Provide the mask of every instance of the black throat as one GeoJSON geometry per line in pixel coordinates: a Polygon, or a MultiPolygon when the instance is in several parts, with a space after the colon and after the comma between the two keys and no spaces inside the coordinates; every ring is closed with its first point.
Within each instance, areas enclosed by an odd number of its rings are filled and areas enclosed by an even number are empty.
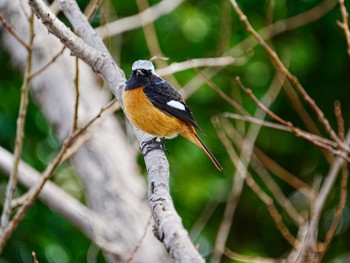
{"type": "Polygon", "coordinates": [[[154,74],[153,74],[151,70],[139,69],[133,71],[131,76],[129,80],[126,81],[126,85],[125,90],[131,90],[137,88],[141,86],[146,87],[151,85],[157,82],[161,81],[161,78],[154,74]]]}

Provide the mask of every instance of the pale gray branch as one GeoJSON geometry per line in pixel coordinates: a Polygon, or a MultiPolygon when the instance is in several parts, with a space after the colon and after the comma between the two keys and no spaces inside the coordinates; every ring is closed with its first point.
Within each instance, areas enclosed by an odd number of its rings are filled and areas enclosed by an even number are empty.
{"type": "Polygon", "coordinates": [[[111,37],[115,35],[120,34],[124,32],[130,31],[148,24],[156,20],[160,17],[165,15],[171,12],[179,6],[185,0],[164,0],[159,3],[153,6],[138,14],[120,19],[109,23],[96,29],[99,34],[102,38],[111,37]]]}
{"type": "Polygon", "coordinates": [[[160,76],[164,76],[171,75],[177,72],[183,71],[188,69],[202,67],[222,67],[230,65],[238,61],[235,58],[228,56],[225,57],[211,58],[207,58],[191,59],[186,61],[180,62],[176,62],[164,68],[158,69],[156,71],[160,76]]]}
{"type": "MultiPolygon", "coordinates": [[[[117,221],[114,225],[109,224],[106,218],[104,218],[99,214],[82,204],[77,200],[52,182],[48,181],[43,188],[39,196],[40,199],[52,210],[63,217],[76,227],[90,239],[96,243],[100,247],[107,251],[122,255],[126,248],[117,243],[113,244],[109,243],[105,238],[106,233],[110,232],[112,228],[119,232],[123,230],[123,226],[119,225],[117,221]]],[[[24,162],[20,161],[18,176],[19,183],[29,189],[33,186],[40,180],[41,174],[24,162]]],[[[4,148],[0,147],[0,170],[7,176],[13,168],[13,162],[14,156],[4,148]]]]}

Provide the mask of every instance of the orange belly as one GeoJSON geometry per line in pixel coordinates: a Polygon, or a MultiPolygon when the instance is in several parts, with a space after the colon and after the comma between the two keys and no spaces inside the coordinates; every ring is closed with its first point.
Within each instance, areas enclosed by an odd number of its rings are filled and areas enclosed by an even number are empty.
{"type": "Polygon", "coordinates": [[[147,98],[143,91],[143,86],[135,89],[124,91],[124,104],[126,113],[130,121],[139,129],[145,132],[154,136],[160,137],[171,138],[176,136],[186,130],[188,125],[183,122],[175,117],[170,116],[157,109],[147,98]]]}

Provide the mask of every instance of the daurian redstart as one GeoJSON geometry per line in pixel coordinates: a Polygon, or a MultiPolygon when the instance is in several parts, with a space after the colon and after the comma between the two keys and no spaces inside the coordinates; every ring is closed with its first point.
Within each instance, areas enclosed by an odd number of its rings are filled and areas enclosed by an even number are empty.
{"type": "Polygon", "coordinates": [[[130,121],[139,129],[151,135],[161,138],[174,138],[179,134],[200,148],[206,153],[217,169],[221,171],[222,167],[197,134],[196,129],[201,133],[204,134],[198,125],[191,111],[187,106],[179,93],[166,81],[156,74],[153,64],[149,61],[145,60],[139,60],[133,63],[132,70],[132,74],[130,78],[126,83],[124,95],[124,104],[126,113],[130,121]]]}

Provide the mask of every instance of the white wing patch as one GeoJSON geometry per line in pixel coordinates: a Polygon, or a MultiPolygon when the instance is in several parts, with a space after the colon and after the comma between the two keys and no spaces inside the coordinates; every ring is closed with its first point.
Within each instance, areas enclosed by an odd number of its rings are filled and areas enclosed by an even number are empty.
{"type": "Polygon", "coordinates": [[[168,105],[174,108],[185,111],[185,107],[184,104],[183,104],[180,102],[174,100],[170,100],[172,101],[167,102],[167,106],[168,105]]]}

